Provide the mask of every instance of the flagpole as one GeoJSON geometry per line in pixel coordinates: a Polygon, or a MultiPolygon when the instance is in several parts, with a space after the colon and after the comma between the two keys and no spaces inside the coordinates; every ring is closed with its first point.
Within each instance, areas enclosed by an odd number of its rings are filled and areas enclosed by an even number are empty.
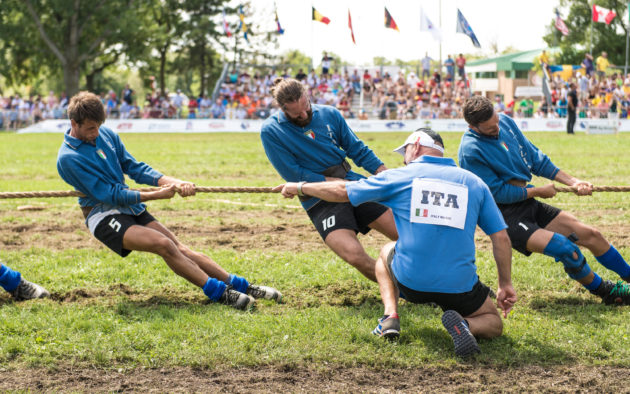
{"type": "Polygon", "coordinates": [[[589,44],[589,54],[592,55],[592,48],[593,30],[593,16],[591,15],[590,29],[589,44]]]}
{"type": "MultiPolygon", "coordinates": [[[[439,64],[440,62],[439,68],[439,72],[441,75],[442,65],[442,41],[440,38],[439,45],[439,64]]],[[[442,1],[440,0],[439,3],[439,21],[440,29],[442,32],[442,1]]]]}
{"type": "Polygon", "coordinates": [[[627,5],[628,18],[626,21],[626,46],[625,57],[624,76],[624,80],[627,76],[628,72],[628,48],[629,44],[630,26],[630,14],[630,2],[628,2],[627,5]]]}
{"type": "Polygon", "coordinates": [[[312,17],[313,11],[312,13],[313,7],[314,7],[312,1],[311,3],[311,18],[310,22],[311,32],[311,58],[312,56],[311,63],[311,70],[315,70],[314,61],[315,58],[314,53],[314,43],[313,16],[312,17]]]}

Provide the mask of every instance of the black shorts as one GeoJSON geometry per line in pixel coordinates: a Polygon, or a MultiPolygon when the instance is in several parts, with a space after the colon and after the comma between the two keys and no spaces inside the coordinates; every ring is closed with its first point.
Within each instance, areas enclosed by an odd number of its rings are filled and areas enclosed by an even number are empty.
{"type": "Polygon", "coordinates": [[[327,202],[322,200],[306,211],[323,240],[325,240],[328,234],[334,230],[343,229],[348,229],[365,234],[370,231],[369,224],[378,218],[389,209],[384,205],[372,202],[368,202],[355,207],[348,202],[342,203],[337,203],[327,202]]]}
{"type": "Polygon", "coordinates": [[[102,219],[96,227],[94,231],[94,235],[97,239],[122,257],[126,257],[131,251],[123,248],[123,237],[128,228],[134,225],[139,225],[143,226],[155,220],[157,220],[146,210],[139,215],[116,214],[107,216],[102,219]]]}
{"type": "Polygon", "coordinates": [[[527,248],[527,241],[536,230],[545,228],[562,210],[541,202],[533,198],[531,198],[520,202],[511,204],[497,204],[501,212],[508,227],[507,231],[514,249],[527,256],[533,254],[527,248]]]}
{"type": "Polygon", "coordinates": [[[443,311],[450,310],[454,310],[464,317],[470,315],[479,309],[487,299],[490,289],[478,279],[471,291],[462,293],[449,293],[427,292],[422,292],[410,289],[398,282],[398,287],[401,293],[408,302],[419,303],[436,303],[443,311]]]}

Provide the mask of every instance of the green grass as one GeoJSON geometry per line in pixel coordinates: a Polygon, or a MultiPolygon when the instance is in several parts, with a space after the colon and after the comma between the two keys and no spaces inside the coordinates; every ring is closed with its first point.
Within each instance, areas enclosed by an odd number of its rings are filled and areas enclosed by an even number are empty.
{"type": "MultiPolygon", "coordinates": [[[[173,274],[158,256],[134,252],[125,260],[103,248],[83,247],[78,249],[44,248],[45,243],[0,250],[0,257],[30,280],[40,283],[56,294],[53,300],[15,303],[3,294],[0,298],[0,367],[86,365],[125,367],[199,366],[328,364],[409,367],[453,365],[456,361],[449,336],[441,326],[439,309],[404,303],[400,309],[403,331],[400,343],[385,343],[369,334],[382,312],[377,286],[332,254],[323,244],[298,254],[291,250],[200,248],[231,272],[242,273],[254,282],[275,286],[285,294],[286,303],[259,302],[258,309],[250,314],[207,302],[199,289],[173,274]]],[[[630,362],[630,342],[627,321],[629,307],[614,308],[602,305],[565,276],[560,264],[540,254],[529,259],[514,252],[513,277],[520,300],[505,321],[504,337],[480,342],[483,352],[476,362],[493,366],[550,365],[567,364],[627,366],[630,362]]],[[[264,156],[258,135],[237,133],[233,134],[126,134],[122,139],[132,154],[163,172],[206,186],[272,186],[282,182],[264,156]]],[[[150,202],[151,212],[158,218],[168,214],[168,225],[202,226],[268,224],[279,222],[274,212],[297,216],[300,223],[309,223],[303,212],[289,207],[298,202],[266,194],[207,194],[188,199],[150,202]],[[239,201],[247,205],[226,204],[218,200],[239,201]],[[258,204],[275,204],[273,209],[258,204]]],[[[528,136],[564,170],[599,185],[628,185],[630,135],[569,137],[559,133],[533,133],[528,136]]],[[[55,161],[62,134],[22,135],[0,133],[0,191],[69,190],[56,173],[55,161]]],[[[616,245],[623,255],[630,257],[627,235],[629,198],[626,193],[601,193],[587,199],[561,193],[552,203],[574,213],[588,223],[607,229],[618,241],[616,245]]],[[[0,226],[42,224],[52,220],[59,225],[74,226],[79,233],[85,232],[73,198],[56,199],[0,200],[0,226]],[[46,202],[48,210],[27,216],[14,209],[21,204],[46,202]]],[[[368,133],[360,135],[390,168],[401,164],[401,157],[390,151],[404,140],[405,133],[368,133]]],[[[496,270],[488,248],[478,251],[479,273],[483,281],[496,287],[496,270]]],[[[455,157],[461,134],[443,133],[448,156],[455,157]]],[[[604,271],[587,252],[588,261],[605,277],[614,278],[613,273],[604,271]]],[[[369,246],[369,254],[376,255],[377,247],[369,246]]],[[[179,234],[183,241],[196,234],[179,234]]],[[[54,235],[43,233],[40,240],[54,235]]],[[[9,238],[21,235],[3,233],[9,238]]]]}

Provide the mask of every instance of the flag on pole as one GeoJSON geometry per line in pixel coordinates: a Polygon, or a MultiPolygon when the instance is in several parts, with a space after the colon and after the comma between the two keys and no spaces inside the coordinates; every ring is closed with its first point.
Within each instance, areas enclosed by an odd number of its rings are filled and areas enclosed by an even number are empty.
{"type": "Polygon", "coordinates": [[[390,28],[399,31],[397,24],[395,22],[386,7],[385,7],[384,11],[385,15],[385,27],[388,28],[390,28]]]}
{"type": "Polygon", "coordinates": [[[470,37],[473,44],[476,48],[481,48],[481,46],[468,22],[459,9],[457,11],[457,19],[456,32],[465,34],[470,37]]]}
{"type": "Polygon", "coordinates": [[[430,32],[435,40],[440,41],[442,40],[441,30],[436,26],[432,23],[421,7],[421,13],[420,30],[430,32]]]}
{"type": "Polygon", "coordinates": [[[592,13],[593,13],[592,18],[593,21],[603,23],[610,24],[616,15],[617,14],[613,11],[593,4],[592,13]]]}
{"type": "Polygon", "coordinates": [[[243,11],[243,7],[241,4],[239,7],[239,15],[238,13],[240,20],[239,31],[242,31],[245,39],[248,43],[249,42],[248,37],[248,27],[245,23],[244,18],[245,20],[245,15],[243,11]]]}
{"type": "Polygon", "coordinates": [[[565,23],[560,16],[559,12],[557,9],[555,10],[556,14],[555,26],[562,34],[562,35],[566,36],[569,34],[569,30],[565,23]]]}
{"type": "Polygon", "coordinates": [[[312,8],[312,19],[313,21],[317,21],[323,23],[327,25],[330,23],[330,19],[324,16],[320,13],[313,7],[312,8]]]}
{"type": "Polygon", "coordinates": [[[354,35],[352,23],[350,11],[348,8],[348,26],[350,30],[351,36],[353,43],[354,44],[356,45],[355,37],[354,35]]]}
{"type": "Polygon", "coordinates": [[[275,12],[275,21],[277,25],[277,33],[281,35],[284,34],[284,29],[281,27],[277,13],[277,9],[275,12]]]}
{"type": "Polygon", "coordinates": [[[229,26],[226,20],[226,15],[225,8],[222,12],[223,20],[223,25],[224,33],[225,33],[227,37],[231,37],[232,34],[230,30],[229,31],[229,26]]]}

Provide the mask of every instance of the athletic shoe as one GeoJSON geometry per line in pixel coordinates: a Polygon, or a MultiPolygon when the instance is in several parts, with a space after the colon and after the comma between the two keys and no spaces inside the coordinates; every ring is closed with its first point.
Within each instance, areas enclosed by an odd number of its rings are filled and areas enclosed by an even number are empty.
{"type": "Polygon", "coordinates": [[[254,298],[247,295],[239,292],[233,289],[231,285],[228,285],[223,293],[219,299],[221,303],[232,306],[237,309],[244,310],[248,309],[254,306],[255,302],[254,298]]]}
{"type": "Polygon", "coordinates": [[[596,295],[602,298],[603,302],[608,305],[614,304],[619,305],[630,305],[630,284],[625,284],[621,281],[614,283],[609,280],[604,280],[600,285],[596,291],[596,295]]]}
{"type": "Polygon", "coordinates": [[[263,299],[274,300],[279,303],[282,299],[282,294],[276,289],[271,287],[265,286],[259,286],[250,284],[246,291],[246,294],[253,297],[257,299],[263,299]]]}
{"type": "Polygon", "coordinates": [[[399,338],[400,334],[400,323],[399,318],[397,314],[391,315],[386,315],[378,319],[378,324],[372,332],[372,334],[385,338],[389,340],[395,340],[399,338]]]}
{"type": "Polygon", "coordinates": [[[50,293],[46,289],[39,285],[28,281],[22,278],[18,286],[15,290],[11,292],[11,295],[18,301],[49,297],[50,293]]]}
{"type": "Polygon", "coordinates": [[[470,331],[463,317],[455,311],[451,310],[446,310],[442,316],[442,323],[453,339],[456,355],[460,357],[466,357],[481,352],[476,340],[470,331]]]}

